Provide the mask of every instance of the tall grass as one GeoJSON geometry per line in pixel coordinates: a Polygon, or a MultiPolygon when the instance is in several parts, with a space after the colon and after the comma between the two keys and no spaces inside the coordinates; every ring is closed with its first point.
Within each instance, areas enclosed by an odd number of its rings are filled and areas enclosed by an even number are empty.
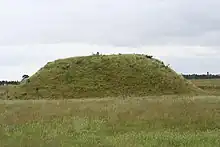
{"type": "Polygon", "coordinates": [[[104,147],[102,146],[112,147],[131,146],[129,147],[162,146],[188,146],[192,147],[203,146],[220,146],[220,97],[208,96],[210,97],[189,97],[167,96],[149,97],[126,99],[113,98],[84,100],[70,100],[60,101],[56,100],[52,101],[43,100],[35,101],[0,101],[0,146],[9,147],[31,146],[32,147],[48,147],[53,146],[70,147],[74,146],[78,147],[85,146],[104,147]]]}
{"type": "Polygon", "coordinates": [[[211,95],[220,95],[220,79],[195,79],[190,81],[193,83],[198,87],[206,91],[211,95]]]}

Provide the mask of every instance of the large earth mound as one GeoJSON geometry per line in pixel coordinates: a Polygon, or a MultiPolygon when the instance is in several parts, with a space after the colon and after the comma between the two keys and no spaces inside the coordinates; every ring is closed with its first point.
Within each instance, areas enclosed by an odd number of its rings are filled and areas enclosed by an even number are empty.
{"type": "Polygon", "coordinates": [[[30,78],[28,82],[22,84],[15,88],[10,92],[8,97],[14,97],[20,99],[58,99],[81,98],[109,97],[126,96],[145,96],[150,95],[183,94],[195,93],[199,89],[163,63],[163,62],[146,55],[132,54],[106,55],[100,55],[95,55],[70,58],[64,59],[60,59],[53,62],[50,62],[46,65],[30,78]]]}

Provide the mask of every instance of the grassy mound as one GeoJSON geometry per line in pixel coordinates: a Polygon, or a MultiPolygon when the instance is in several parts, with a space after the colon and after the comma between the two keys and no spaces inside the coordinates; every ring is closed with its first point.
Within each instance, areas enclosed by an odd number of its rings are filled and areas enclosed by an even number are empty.
{"type": "Polygon", "coordinates": [[[132,96],[162,95],[167,94],[187,94],[196,92],[199,89],[191,83],[180,76],[162,62],[149,56],[136,54],[122,54],[117,55],[95,55],[60,59],[53,62],[50,62],[46,65],[30,78],[28,83],[22,84],[10,91],[8,97],[14,97],[20,99],[58,99],[103,97],[132,96]]]}

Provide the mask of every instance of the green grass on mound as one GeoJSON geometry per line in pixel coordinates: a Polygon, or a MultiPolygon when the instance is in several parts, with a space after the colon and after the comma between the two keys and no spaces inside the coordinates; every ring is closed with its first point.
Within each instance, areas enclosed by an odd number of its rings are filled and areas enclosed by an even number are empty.
{"type": "Polygon", "coordinates": [[[28,99],[58,99],[103,97],[132,96],[163,95],[166,94],[170,95],[175,94],[188,94],[193,93],[199,89],[171,69],[162,62],[149,56],[134,54],[124,54],[122,55],[95,55],[62,59],[51,62],[46,65],[30,78],[30,82],[11,89],[7,98],[28,99]]]}

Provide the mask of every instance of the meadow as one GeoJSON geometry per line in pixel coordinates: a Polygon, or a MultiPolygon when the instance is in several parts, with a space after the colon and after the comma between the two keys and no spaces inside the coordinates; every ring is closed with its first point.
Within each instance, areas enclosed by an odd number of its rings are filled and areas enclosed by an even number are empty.
{"type": "Polygon", "coordinates": [[[220,79],[198,79],[196,80],[191,80],[191,82],[192,82],[198,87],[208,92],[210,93],[208,94],[215,95],[220,95],[220,79]]]}
{"type": "Polygon", "coordinates": [[[178,147],[182,146],[197,147],[201,146],[206,147],[216,147],[220,146],[220,97],[216,96],[196,96],[194,97],[168,96],[133,98],[112,98],[76,100],[0,100],[0,147],[88,147],[119,147],[123,146],[134,147],[156,147],[161,146],[178,147]]]}

